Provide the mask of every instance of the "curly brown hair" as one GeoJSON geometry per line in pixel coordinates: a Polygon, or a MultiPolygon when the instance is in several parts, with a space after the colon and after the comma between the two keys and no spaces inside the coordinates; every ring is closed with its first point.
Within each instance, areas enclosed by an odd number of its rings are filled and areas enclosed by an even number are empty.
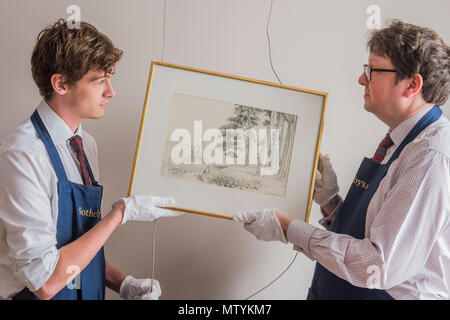
{"type": "Polygon", "coordinates": [[[372,33],[368,43],[368,47],[372,53],[389,58],[396,69],[396,78],[397,82],[407,78],[411,78],[415,74],[420,74],[423,79],[422,95],[426,102],[442,105],[447,101],[450,90],[450,48],[436,32],[428,28],[421,27],[403,22],[398,20],[392,20],[386,29],[376,30],[372,33]]]}
{"type": "Polygon", "coordinates": [[[32,53],[31,60],[31,69],[33,78],[39,89],[40,93],[46,100],[50,99],[54,91],[51,82],[51,76],[54,74],[61,74],[64,78],[66,84],[72,85],[82,78],[89,70],[104,71],[105,73],[112,73],[112,69],[122,56],[123,51],[115,47],[112,42],[107,36],[100,32],[91,24],[84,22],[80,22],[80,28],[71,29],[67,27],[66,23],[63,19],[59,19],[56,23],[45,28],[38,34],[35,46],[32,53]]]}

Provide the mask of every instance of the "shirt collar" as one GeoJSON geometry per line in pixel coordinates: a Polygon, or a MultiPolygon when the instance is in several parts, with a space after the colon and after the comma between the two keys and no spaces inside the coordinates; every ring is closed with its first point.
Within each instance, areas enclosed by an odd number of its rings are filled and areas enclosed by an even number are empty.
{"type": "Polygon", "coordinates": [[[76,132],[74,134],[69,127],[50,107],[45,100],[42,100],[38,106],[37,111],[52,139],[54,144],[57,145],[65,144],[68,139],[75,135],[82,137],[82,129],[80,124],[76,132]]]}
{"type": "Polygon", "coordinates": [[[432,107],[428,107],[418,112],[409,118],[403,121],[390,132],[390,136],[393,142],[396,146],[400,145],[401,143],[408,134],[417,123],[432,107]]]}

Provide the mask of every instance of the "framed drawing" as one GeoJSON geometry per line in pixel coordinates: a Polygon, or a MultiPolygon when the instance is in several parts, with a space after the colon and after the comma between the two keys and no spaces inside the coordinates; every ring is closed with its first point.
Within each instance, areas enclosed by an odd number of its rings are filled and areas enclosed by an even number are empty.
{"type": "Polygon", "coordinates": [[[326,93],[165,63],[153,62],[150,71],[128,194],[148,194],[172,197],[176,199],[178,209],[190,212],[230,219],[234,213],[249,209],[276,208],[292,217],[308,221],[312,202],[313,189],[326,108],[327,97],[326,93]]]}

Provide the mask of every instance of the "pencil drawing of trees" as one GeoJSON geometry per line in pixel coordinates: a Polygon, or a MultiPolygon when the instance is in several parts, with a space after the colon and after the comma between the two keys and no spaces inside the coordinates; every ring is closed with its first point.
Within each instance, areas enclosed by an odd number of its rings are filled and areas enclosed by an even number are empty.
{"type": "MultiPolygon", "coordinates": [[[[226,155],[232,155],[235,159],[237,156],[237,152],[235,152],[234,143],[234,136],[227,135],[226,131],[230,129],[237,130],[243,130],[243,131],[254,128],[261,122],[260,118],[260,114],[263,113],[263,109],[254,108],[236,104],[234,108],[234,112],[232,116],[226,119],[227,123],[223,125],[220,129],[222,130],[223,136],[227,138],[224,141],[224,149],[226,155]],[[226,148],[232,146],[232,148],[226,148]]],[[[245,151],[246,158],[245,159],[245,165],[249,165],[249,158],[250,152],[249,147],[250,143],[257,143],[256,136],[248,136],[248,142],[246,145],[245,149],[240,151],[245,151]]],[[[237,145],[236,148],[240,148],[237,145]]]]}
{"type": "MultiPolygon", "coordinates": [[[[229,108],[227,112],[223,112],[220,117],[214,110],[215,101],[189,96],[177,95],[173,107],[172,117],[177,117],[177,112],[184,112],[190,106],[198,109],[196,119],[206,121],[213,118],[221,138],[211,142],[216,147],[214,154],[223,154],[223,161],[195,163],[193,156],[195,148],[199,149],[199,155],[206,146],[207,142],[197,145],[187,156],[192,160],[188,163],[174,163],[171,159],[171,151],[175,145],[180,145],[179,141],[166,140],[166,150],[162,160],[161,174],[165,176],[211,184],[231,188],[258,192],[280,196],[284,196],[286,190],[298,116],[277,111],[230,103],[226,107],[221,104],[221,108],[229,108]],[[202,104],[203,108],[197,108],[202,104]]],[[[185,128],[190,127],[190,123],[181,124],[177,125],[185,128]]],[[[207,125],[202,129],[208,129],[207,125]]],[[[170,132],[177,128],[171,128],[170,132]]]]}
{"type": "MultiPolygon", "coordinates": [[[[270,146],[272,142],[270,132],[275,129],[279,130],[279,149],[280,171],[279,173],[282,177],[287,178],[290,160],[293,147],[296,126],[297,116],[290,114],[240,105],[235,105],[233,116],[227,118],[227,123],[221,127],[224,137],[227,129],[241,129],[246,130],[254,128],[259,125],[266,127],[268,133],[266,141],[259,141],[259,145],[264,144],[270,146]]],[[[249,156],[250,152],[249,147],[251,140],[257,138],[253,136],[248,136],[245,152],[246,152],[246,158],[245,165],[249,165],[249,156]]],[[[257,161],[256,174],[260,175],[261,161],[257,161]]],[[[235,149],[226,150],[226,142],[224,139],[224,148],[227,154],[233,153],[235,149]]],[[[268,154],[269,160],[272,155],[268,154]]],[[[235,158],[237,156],[234,152],[235,158]]],[[[251,141],[255,143],[256,141],[251,141]]]]}

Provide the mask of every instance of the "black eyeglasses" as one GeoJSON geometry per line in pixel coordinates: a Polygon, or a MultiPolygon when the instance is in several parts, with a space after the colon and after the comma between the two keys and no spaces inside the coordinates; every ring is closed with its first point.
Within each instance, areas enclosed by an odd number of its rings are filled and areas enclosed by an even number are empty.
{"type": "Polygon", "coordinates": [[[385,69],[371,68],[366,64],[364,64],[363,67],[364,67],[364,71],[367,81],[371,81],[372,73],[373,71],[380,72],[396,72],[396,70],[394,69],[385,69]]]}

